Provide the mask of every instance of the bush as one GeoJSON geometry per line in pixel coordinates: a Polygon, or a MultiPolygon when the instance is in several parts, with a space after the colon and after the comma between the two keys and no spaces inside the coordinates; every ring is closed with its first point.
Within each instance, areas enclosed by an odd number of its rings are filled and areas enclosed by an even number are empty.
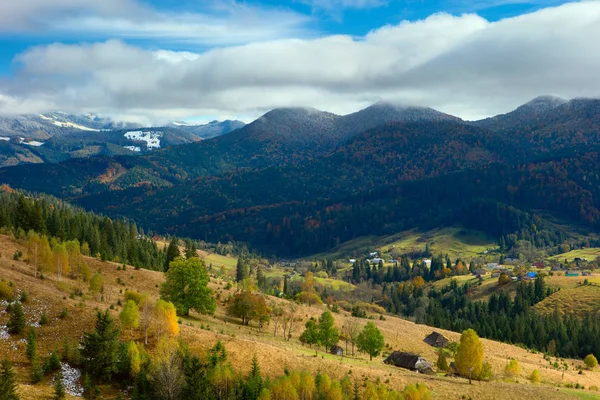
{"type": "Polygon", "coordinates": [[[530,376],[530,381],[535,384],[535,383],[539,383],[541,380],[540,374],[538,370],[536,369],[534,370],[533,370],[530,376]]]}
{"type": "Polygon", "coordinates": [[[68,310],[65,308],[64,308],[59,315],[60,320],[61,319],[65,319],[68,315],[68,310]]]}
{"type": "Polygon", "coordinates": [[[42,313],[39,323],[41,325],[45,325],[49,322],[47,314],[45,310],[42,313]]]}
{"type": "Polygon", "coordinates": [[[140,305],[142,301],[146,296],[142,294],[132,290],[126,290],[125,295],[125,303],[130,300],[134,301],[137,305],[140,305]]]}
{"type": "Polygon", "coordinates": [[[425,385],[417,383],[416,385],[408,385],[403,389],[402,395],[405,400],[431,400],[431,395],[428,388],[425,385]]]}
{"type": "Polygon", "coordinates": [[[23,254],[20,250],[17,250],[13,255],[13,260],[20,260],[22,258],[23,254]]]}
{"type": "Polygon", "coordinates": [[[593,354],[589,354],[585,357],[584,362],[587,368],[591,370],[597,367],[598,365],[598,361],[594,355],[593,354]]]}
{"type": "Polygon", "coordinates": [[[488,363],[487,361],[483,363],[481,372],[479,378],[480,380],[485,381],[491,381],[494,377],[494,372],[492,366],[489,362],[488,363]]]}
{"type": "Polygon", "coordinates": [[[352,316],[355,317],[362,318],[366,318],[367,316],[366,311],[357,305],[356,305],[352,307],[352,316]]]}
{"type": "Polygon", "coordinates": [[[520,372],[520,368],[519,364],[517,360],[511,359],[505,368],[504,373],[507,378],[515,379],[519,376],[520,372]]]}
{"type": "Polygon", "coordinates": [[[14,293],[14,289],[6,282],[4,281],[0,281],[0,298],[6,300],[10,302],[13,300],[14,293]]]}

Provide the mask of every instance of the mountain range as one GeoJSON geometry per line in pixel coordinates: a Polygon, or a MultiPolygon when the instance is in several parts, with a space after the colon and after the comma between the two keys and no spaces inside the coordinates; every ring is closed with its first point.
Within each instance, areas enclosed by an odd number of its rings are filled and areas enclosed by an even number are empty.
{"type": "Polygon", "coordinates": [[[33,164],[0,169],[0,183],[27,190],[46,192],[108,215],[131,217],[150,229],[214,241],[245,240],[258,249],[282,255],[304,255],[325,250],[357,236],[390,234],[406,229],[453,224],[479,229],[497,237],[509,235],[561,235],[547,219],[549,215],[583,227],[594,228],[600,223],[600,184],[597,171],[600,166],[600,100],[588,99],[565,100],[546,96],[535,99],[510,113],[479,121],[467,121],[427,108],[397,106],[383,101],[351,115],[341,116],[308,108],[274,109],[250,124],[213,138],[159,149],[140,155],[115,155],[68,159],[59,163],[33,164]]]}
{"type": "Polygon", "coordinates": [[[14,117],[0,117],[0,166],[11,166],[29,163],[56,163],[72,158],[79,158],[95,156],[107,156],[143,154],[158,148],[186,144],[228,133],[245,125],[242,121],[213,121],[205,125],[173,124],[163,127],[144,127],[138,124],[115,121],[90,114],[81,115],[56,112],[36,115],[22,115],[14,117]]]}

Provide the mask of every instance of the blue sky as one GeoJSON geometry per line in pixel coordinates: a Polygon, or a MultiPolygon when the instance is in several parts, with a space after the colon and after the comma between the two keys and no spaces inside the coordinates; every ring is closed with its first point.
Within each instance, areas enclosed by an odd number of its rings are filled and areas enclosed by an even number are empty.
{"type": "Polygon", "coordinates": [[[597,67],[600,61],[586,50],[582,38],[599,39],[600,3],[594,1],[572,2],[560,0],[286,0],[77,0],[23,0],[0,2],[0,113],[34,112],[58,108],[70,111],[96,111],[132,118],[186,118],[255,116],[272,107],[297,105],[314,106],[341,113],[352,111],[381,99],[435,107],[466,118],[477,118],[509,110],[535,95],[552,94],[568,97],[600,95],[600,89],[583,82],[586,73],[597,67]],[[548,62],[556,63],[553,47],[564,45],[563,54],[572,52],[574,56],[548,69],[548,62]],[[587,69],[575,75],[573,67],[587,69]],[[556,27],[571,27],[562,31],[556,27]]]}

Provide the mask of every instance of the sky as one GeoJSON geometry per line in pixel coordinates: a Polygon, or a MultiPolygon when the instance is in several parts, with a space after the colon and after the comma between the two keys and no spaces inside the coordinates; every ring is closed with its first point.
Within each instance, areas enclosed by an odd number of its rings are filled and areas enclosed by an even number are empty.
{"type": "Polygon", "coordinates": [[[505,113],[540,95],[554,95],[566,98],[600,97],[600,54],[597,43],[600,39],[600,1],[522,0],[108,0],[21,0],[0,2],[0,115],[11,115],[60,111],[76,113],[89,112],[122,120],[152,124],[174,121],[195,121],[232,118],[250,120],[275,107],[311,107],[340,114],[354,112],[380,100],[415,106],[426,106],[470,120],[505,113]]]}

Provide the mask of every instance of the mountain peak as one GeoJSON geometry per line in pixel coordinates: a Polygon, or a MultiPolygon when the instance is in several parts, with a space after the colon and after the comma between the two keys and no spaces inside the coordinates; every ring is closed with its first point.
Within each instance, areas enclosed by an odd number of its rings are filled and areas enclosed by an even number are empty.
{"type": "Polygon", "coordinates": [[[555,108],[568,102],[568,101],[562,98],[557,96],[547,95],[539,96],[517,108],[515,111],[539,112],[544,112],[555,108]]]}

